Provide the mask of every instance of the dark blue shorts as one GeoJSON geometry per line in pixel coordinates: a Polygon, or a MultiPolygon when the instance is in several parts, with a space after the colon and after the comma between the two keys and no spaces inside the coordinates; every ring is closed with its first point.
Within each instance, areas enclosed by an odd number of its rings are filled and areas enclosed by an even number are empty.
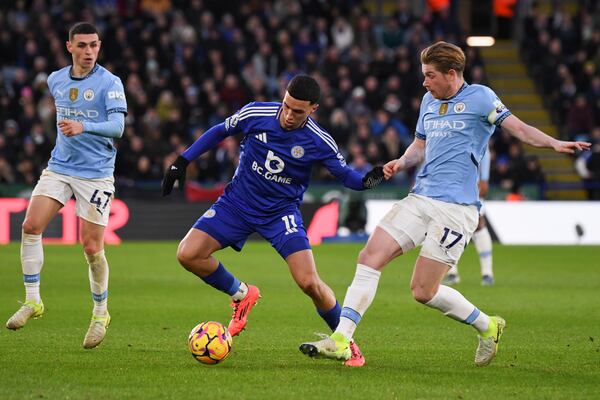
{"type": "Polygon", "coordinates": [[[299,208],[295,205],[283,211],[258,217],[249,215],[241,211],[225,198],[221,197],[218,201],[197,220],[193,227],[207,233],[219,242],[223,248],[230,246],[237,251],[241,251],[249,235],[256,232],[269,242],[284,259],[291,254],[301,250],[310,249],[306,231],[303,225],[302,217],[299,208]]]}

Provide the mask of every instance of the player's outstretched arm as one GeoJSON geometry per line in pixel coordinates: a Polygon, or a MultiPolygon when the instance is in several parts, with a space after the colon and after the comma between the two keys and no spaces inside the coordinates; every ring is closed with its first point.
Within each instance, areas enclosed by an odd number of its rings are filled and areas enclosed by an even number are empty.
{"type": "Polygon", "coordinates": [[[390,161],[384,165],[383,170],[384,176],[387,181],[389,179],[397,173],[403,170],[405,170],[422,162],[425,155],[425,140],[420,139],[415,137],[415,139],[400,158],[390,161]]]}
{"type": "Polygon", "coordinates": [[[526,143],[536,147],[544,147],[553,148],[556,152],[563,153],[573,153],[577,150],[581,151],[590,149],[592,143],[577,141],[564,141],[558,140],[544,133],[538,129],[525,123],[515,116],[510,114],[501,124],[501,128],[506,130],[513,136],[526,143]]]}
{"type": "Polygon", "coordinates": [[[172,163],[166,171],[162,183],[162,195],[165,196],[171,193],[172,190],[176,181],[178,181],[180,190],[183,190],[186,176],[186,171],[189,161],[183,156],[179,155],[176,160],[172,163]]]}

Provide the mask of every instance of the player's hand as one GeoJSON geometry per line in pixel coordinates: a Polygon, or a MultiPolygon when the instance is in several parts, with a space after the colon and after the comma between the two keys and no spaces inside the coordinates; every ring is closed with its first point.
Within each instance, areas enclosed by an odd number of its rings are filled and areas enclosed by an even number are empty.
{"type": "Polygon", "coordinates": [[[58,126],[62,134],[68,137],[76,136],[83,133],[83,124],[79,121],[71,120],[67,119],[63,119],[58,121],[58,126]]]}
{"type": "Polygon", "coordinates": [[[377,166],[370,171],[363,177],[362,182],[363,186],[367,189],[371,189],[375,187],[381,183],[384,177],[383,167],[377,166]]]}
{"type": "Polygon", "coordinates": [[[179,188],[183,191],[186,175],[186,171],[189,161],[182,156],[180,154],[175,161],[169,167],[166,171],[162,183],[162,195],[165,196],[171,193],[175,182],[178,181],[179,183],[179,188]]]}
{"type": "Polygon", "coordinates": [[[563,153],[571,153],[569,154],[575,153],[576,150],[581,151],[585,150],[589,150],[591,146],[591,143],[587,142],[576,141],[574,142],[557,140],[553,143],[553,147],[556,152],[563,153]]]}
{"type": "Polygon", "coordinates": [[[383,166],[383,171],[385,179],[388,180],[392,177],[397,173],[402,170],[402,167],[400,159],[401,158],[390,161],[383,166]]]}

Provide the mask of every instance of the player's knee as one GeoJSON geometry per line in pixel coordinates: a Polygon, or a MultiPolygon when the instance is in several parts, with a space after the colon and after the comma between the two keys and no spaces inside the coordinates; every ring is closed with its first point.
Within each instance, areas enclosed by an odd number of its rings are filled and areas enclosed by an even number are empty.
{"type": "Polygon", "coordinates": [[[434,296],[436,292],[436,290],[413,284],[411,287],[411,291],[414,299],[420,303],[424,304],[429,302],[434,296]]]}
{"type": "Polygon", "coordinates": [[[190,267],[195,257],[192,253],[186,246],[181,243],[180,244],[177,251],[177,259],[181,266],[182,266],[187,269],[190,267]]]}
{"type": "Polygon", "coordinates": [[[378,255],[369,248],[369,246],[366,246],[359,252],[358,259],[358,263],[366,265],[372,265],[373,263],[374,258],[378,255]]]}
{"type": "Polygon", "coordinates": [[[186,269],[191,271],[191,268],[196,267],[199,261],[200,262],[207,257],[202,257],[202,255],[198,253],[197,249],[195,249],[191,246],[187,245],[183,240],[179,245],[177,252],[177,258],[179,263],[186,269]]]}
{"type": "Polygon", "coordinates": [[[28,218],[26,218],[23,223],[22,225],[22,229],[25,234],[33,235],[37,235],[42,234],[42,228],[32,220],[28,218]]]}
{"type": "Polygon", "coordinates": [[[83,247],[85,254],[90,255],[90,256],[99,253],[103,248],[103,247],[102,243],[95,240],[84,240],[83,245],[83,247]]]}
{"type": "Polygon", "coordinates": [[[318,297],[321,290],[321,283],[320,279],[311,277],[311,278],[300,280],[298,284],[302,291],[310,297],[313,298],[318,297]]]}

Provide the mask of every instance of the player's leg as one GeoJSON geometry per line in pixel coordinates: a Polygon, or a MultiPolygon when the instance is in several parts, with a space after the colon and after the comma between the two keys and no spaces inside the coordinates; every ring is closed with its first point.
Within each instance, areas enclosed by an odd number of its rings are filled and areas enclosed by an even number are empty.
{"type": "MultiPolygon", "coordinates": [[[[257,231],[268,240],[286,262],[293,278],[302,291],[310,297],[315,305],[317,312],[333,332],[340,321],[341,308],[332,289],[322,281],[317,271],[313,255],[303,223],[300,209],[292,207],[284,212],[278,217],[258,227],[257,231]]],[[[346,362],[346,366],[359,367],[365,365],[365,360],[357,344],[353,341],[349,344],[350,352],[350,357],[346,362]]]]}
{"type": "Polygon", "coordinates": [[[395,204],[382,220],[369,239],[365,247],[359,254],[355,276],[346,294],[339,324],[334,333],[330,337],[317,342],[308,342],[300,345],[300,350],[310,356],[323,356],[328,358],[343,359],[350,355],[350,341],[362,317],[374,299],[382,269],[392,259],[411,249],[422,240],[426,226],[423,222],[416,207],[415,198],[411,196],[395,204]],[[411,237],[405,232],[411,231],[411,237]]]}
{"type": "Polygon", "coordinates": [[[428,201],[429,215],[434,215],[429,226],[420,255],[415,266],[411,283],[411,288],[413,296],[416,300],[432,308],[438,309],[448,317],[473,326],[478,331],[480,344],[477,351],[475,361],[476,365],[486,365],[494,358],[497,348],[497,341],[504,327],[504,321],[498,317],[489,317],[466,299],[461,293],[450,287],[439,284],[448,268],[458,262],[471,233],[477,225],[477,211],[468,207],[433,201],[428,201]]]}
{"type": "MultiPolygon", "coordinates": [[[[296,251],[286,257],[285,259],[294,280],[303,292],[310,297],[313,302],[320,317],[325,321],[332,331],[338,326],[341,309],[331,288],[323,282],[317,272],[312,251],[308,247],[302,250],[296,251]]],[[[292,239],[292,241],[300,241],[300,238],[296,239],[292,239]]],[[[309,246],[307,239],[304,245],[309,246]]]]}
{"type": "Polygon", "coordinates": [[[108,310],[108,295],[109,267],[104,248],[104,232],[109,220],[111,204],[114,197],[114,181],[112,177],[96,180],[90,180],[73,177],[69,177],[69,182],[73,190],[76,200],[76,213],[81,221],[80,239],[82,243],[84,254],[88,267],[88,273],[93,307],[91,320],[83,342],[83,347],[87,349],[95,348],[103,341],[111,319],[108,310]]]}
{"type": "Polygon", "coordinates": [[[63,204],[52,198],[40,195],[36,195],[31,198],[22,227],[21,248],[21,261],[26,297],[25,302],[22,306],[6,323],[7,328],[12,329],[18,329],[24,326],[29,319],[40,317],[44,311],[44,306],[40,294],[40,276],[44,259],[42,243],[42,234],[48,224],[61,208],[63,204]]]}
{"type": "Polygon", "coordinates": [[[369,239],[365,247],[360,253],[354,278],[346,293],[340,318],[340,322],[331,337],[315,342],[307,342],[300,345],[300,351],[312,357],[319,356],[330,358],[348,360],[351,356],[350,342],[356,328],[362,317],[374,299],[383,266],[390,260],[401,253],[401,249],[395,240],[382,229],[378,227],[369,239]]]}
{"type": "Polygon", "coordinates": [[[315,305],[318,313],[333,331],[339,323],[340,307],[331,288],[322,281],[318,274],[313,255],[303,223],[302,216],[298,207],[294,206],[283,211],[278,215],[268,218],[256,227],[257,232],[266,239],[286,262],[293,278],[296,283],[305,294],[309,296],[315,305]]]}
{"type": "Polygon", "coordinates": [[[475,362],[478,366],[488,365],[496,354],[498,340],[505,326],[504,319],[495,316],[490,317],[480,310],[466,299],[461,293],[450,287],[439,284],[448,268],[446,264],[420,256],[417,261],[411,283],[411,288],[414,298],[418,301],[432,308],[438,309],[447,316],[451,318],[474,327],[479,332],[479,346],[476,353],[475,362]]]}
{"type": "Polygon", "coordinates": [[[485,217],[482,213],[479,218],[479,221],[477,229],[473,235],[472,240],[479,255],[482,279],[481,284],[485,286],[493,285],[494,281],[493,272],[492,243],[492,239],[486,223],[485,217]]]}
{"type": "Polygon", "coordinates": [[[26,293],[26,300],[22,307],[8,320],[6,326],[10,329],[18,329],[24,326],[29,319],[41,316],[44,311],[44,306],[40,296],[40,276],[44,258],[42,244],[42,235],[48,224],[72,195],[72,191],[64,176],[45,170],[33,191],[22,227],[21,250],[21,261],[26,293]]]}
{"type": "Polygon", "coordinates": [[[88,273],[93,304],[93,309],[91,321],[83,343],[83,348],[90,349],[96,347],[102,342],[106,334],[106,330],[110,322],[110,316],[108,312],[108,295],[109,267],[103,246],[105,226],[96,224],[82,219],[81,228],[81,239],[84,249],[84,253],[88,266],[88,273]]]}
{"type": "Polygon", "coordinates": [[[216,289],[229,295],[232,299],[231,305],[233,313],[228,329],[232,336],[238,335],[246,326],[248,313],[257,302],[260,295],[259,289],[255,286],[242,282],[227,270],[212,254],[222,248],[230,246],[239,251],[243,246],[252,229],[225,202],[220,200],[197,221],[193,227],[179,244],[177,255],[179,263],[185,268],[216,289]]]}

